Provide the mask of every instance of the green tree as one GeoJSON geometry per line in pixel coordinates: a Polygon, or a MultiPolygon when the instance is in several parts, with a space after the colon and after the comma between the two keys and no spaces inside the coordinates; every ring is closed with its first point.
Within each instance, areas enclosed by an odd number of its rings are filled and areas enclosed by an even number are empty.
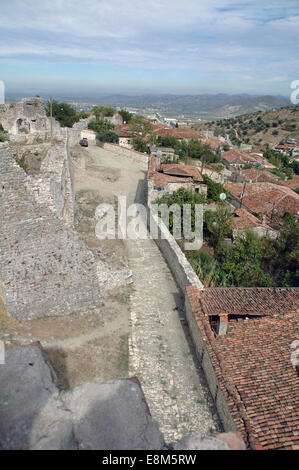
{"type": "Polygon", "coordinates": [[[91,111],[92,114],[96,117],[96,121],[98,121],[100,117],[101,115],[102,117],[102,112],[100,107],[96,106],[94,106],[91,111]]]}
{"type": "Polygon", "coordinates": [[[148,152],[148,146],[147,142],[139,138],[134,138],[133,140],[134,148],[136,151],[143,152],[143,153],[148,152]]]}
{"type": "Polygon", "coordinates": [[[115,109],[111,107],[104,107],[94,106],[91,111],[95,116],[97,121],[101,118],[102,119],[105,117],[112,117],[115,113],[115,109]]]}
{"type": "Polygon", "coordinates": [[[232,284],[231,276],[223,271],[221,265],[216,258],[206,252],[201,250],[202,251],[196,252],[196,255],[189,259],[191,265],[197,275],[206,288],[209,287],[230,287],[232,284]]]}
{"type": "Polygon", "coordinates": [[[110,130],[102,130],[97,133],[97,139],[102,142],[117,143],[118,145],[119,141],[119,137],[117,134],[110,130]]]}
{"type": "Polygon", "coordinates": [[[278,238],[275,240],[265,238],[262,240],[263,246],[263,264],[265,269],[271,274],[274,285],[279,286],[292,287],[290,286],[299,287],[299,227],[296,218],[289,213],[286,213],[282,219],[282,223],[278,238]]]}
{"type": "Polygon", "coordinates": [[[299,173],[299,161],[295,160],[291,163],[292,170],[293,168],[294,173],[298,175],[299,173]]]}
{"type": "Polygon", "coordinates": [[[208,232],[209,236],[209,241],[214,250],[214,253],[217,254],[219,248],[224,239],[231,233],[231,225],[232,217],[230,209],[221,204],[216,211],[205,211],[204,218],[205,226],[208,232]]]}
{"type": "MultiPolygon", "coordinates": [[[[79,116],[76,112],[76,110],[66,103],[60,103],[56,101],[52,101],[52,116],[59,122],[62,127],[72,127],[74,123],[79,121],[79,116]]],[[[48,102],[46,106],[47,115],[50,116],[50,102],[48,102]]]]}
{"type": "Polygon", "coordinates": [[[150,122],[146,119],[141,116],[137,116],[131,120],[129,124],[130,129],[132,130],[135,136],[136,137],[140,138],[144,138],[146,137],[152,140],[154,136],[154,128],[150,122]]]}
{"type": "MultiPolygon", "coordinates": [[[[182,209],[179,215],[181,219],[181,230],[183,234],[183,208],[185,204],[189,204],[191,207],[191,230],[194,231],[195,229],[195,206],[198,204],[204,204],[206,201],[205,195],[202,193],[198,193],[192,190],[187,189],[183,187],[172,193],[169,193],[158,199],[153,202],[158,205],[165,204],[169,207],[174,204],[176,204],[182,209]]],[[[174,215],[170,213],[169,222],[169,230],[173,235],[173,219],[174,215]]],[[[161,217],[161,211],[160,214],[161,217]]]]}
{"type": "Polygon", "coordinates": [[[157,144],[163,147],[168,147],[175,148],[179,147],[179,141],[176,137],[169,135],[165,135],[167,136],[159,136],[157,139],[157,144]]]}
{"type": "Polygon", "coordinates": [[[126,110],[121,110],[117,113],[120,114],[122,116],[124,123],[129,123],[132,119],[133,118],[133,114],[132,114],[126,110]]]}
{"type": "Polygon", "coordinates": [[[217,259],[221,263],[222,269],[231,279],[232,285],[240,287],[254,287],[271,286],[272,284],[271,276],[262,269],[262,244],[260,238],[250,230],[246,232],[245,236],[240,236],[234,246],[222,246],[218,253],[217,259]]]}
{"type": "Polygon", "coordinates": [[[114,125],[108,121],[106,121],[102,119],[101,119],[97,121],[93,121],[88,124],[88,128],[94,131],[99,133],[100,132],[113,130],[114,129],[114,125]]]}
{"type": "Polygon", "coordinates": [[[209,163],[215,163],[220,161],[220,157],[214,152],[208,144],[202,142],[197,139],[191,139],[187,145],[187,153],[190,158],[201,159],[209,163]]]}
{"type": "Polygon", "coordinates": [[[77,115],[79,118],[80,119],[85,119],[89,117],[90,115],[90,113],[82,111],[81,111],[77,113],[77,115]]]}
{"type": "Polygon", "coordinates": [[[217,183],[215,182],[206,175],[203,175],[203,179],[208,188],[207,195],[208,200],[211,201],[219,202],[220,200],[220,194],[224,193],[224,194],[228,195],[227,191],[221,183],[217,183]]]}

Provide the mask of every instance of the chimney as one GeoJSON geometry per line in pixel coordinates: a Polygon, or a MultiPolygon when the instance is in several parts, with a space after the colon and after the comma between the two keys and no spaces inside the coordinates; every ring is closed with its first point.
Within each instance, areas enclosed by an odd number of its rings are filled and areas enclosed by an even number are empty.
{"type": "Polygon", "coordinates": [[[226,314],[220,314],[219,317],[217,325],[217,335],[225,335],[227,331],[228,323],[228,315],[226,314]]]}

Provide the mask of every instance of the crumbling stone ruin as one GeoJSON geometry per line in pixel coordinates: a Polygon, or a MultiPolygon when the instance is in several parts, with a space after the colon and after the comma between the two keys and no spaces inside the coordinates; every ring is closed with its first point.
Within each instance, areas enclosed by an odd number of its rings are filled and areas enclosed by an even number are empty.
{"type": "Polygon", "coordinates": [[[0,122],[7,133],[10,140],[14,142],[27,143],[32,143],[39,139],[47,140],[51,138],[59,139],[64,138],[67,132],[70,145],[73,145],[79,142],[82,130],[87,129],[87,123],[84,119],[74,124],[73,128],[68,129],[60,127],[59,123],[53,118],[48,118],[42,98],[37,97],[24,98],[18,102],[13,102],[0,105],[0,122]]]}
{"type": "MultiPolygon", "coordinates": [[[[38,137],[45,138],[50,135],[51,127],[51,120],[47,117],[43,102],[41,98],[36,97],[34,98],[24,98],[20,101],[15,103],[9,103],[0,105],[0,121],[5,129],[8,133],[9,137],[19,141],[31,139],[38,137]]],[[[55,128],[60,125],[53,120],[53,124],[55,128]]]]}

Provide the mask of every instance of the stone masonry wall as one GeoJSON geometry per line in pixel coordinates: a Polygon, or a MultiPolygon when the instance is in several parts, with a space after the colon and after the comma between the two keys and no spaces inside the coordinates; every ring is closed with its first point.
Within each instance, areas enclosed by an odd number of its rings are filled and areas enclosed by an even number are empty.
{"type": "Polygon", "coordinates": [[[116,144],[107,143],[103,143],[105,144],[102,144],[103,148],[108,150],[121,156],[125,156],[129,159],[138,163],[142,162],[143,163],[147,164],[148,162],[148,155],[140,152],[134,151],[134,150],[123,147],[116,144]]]}
{"type": "Polygon", "coordinates": [[[14,140],[27,141],[37,137],[45,138],[50,135],[50,121],[46,115],[46,113],[42,99],[37,97],[33,97],[31,98],[25,98],[18,102],[14,103],[9,103],[0,105],[0,122],[8,133],[10,138],[14,140]]]}
{"type": "Polygon", "coordinates": [[[68,140],[66,131],[64,128],[64,139],[59,142],[54,142],[49,149],[46,156],[43,160],[41,166],[40,171],[38,176],[28,176],[26,179],[26,187],[33,192],[36,202],[41,203],[45,203],[58,217],[63,219],[63,221],[72,227],[74,218],[74,193],[73,170],[68,148],[68,140]]]}
{"type": "MultiPolygon", "coordinates": [[[[53,315],[60,315],[82,310],[99,304],[100,298],[99,286],[95,268],[94,257],[77,234],[58,216],[63,214],[62,199],[58,186],[58,180],[52,179],[52,193],[44,191],[43,185],[38,196],[36,189],[36,185],[16,163],[9,147],[0,149],[0,275],[5,293],[5,303],[8,314],[15,317],[32,318],[53,315]],[[43,201],[49,197],[51,201],[43,201]]],[[[68,167],[63,157],[59,164],[63,170],[61,174],[72,171],[68,167]]],[[[71,199],[71,176],[65,189],[71,199]]],[[[50,166],[54,159],[53,153],[45,164],[50,166]]]]}
{"type": "Polygon", "coordinates": [[[85,120],[80,120],[80,121],[74,124],[72,128],[68,128],[67,130],[69,142],[69,145],[72,146],[78,144],[81,139],[81,134],[83,130],[87,129],[88,124],[87,123],[85,120]]]}

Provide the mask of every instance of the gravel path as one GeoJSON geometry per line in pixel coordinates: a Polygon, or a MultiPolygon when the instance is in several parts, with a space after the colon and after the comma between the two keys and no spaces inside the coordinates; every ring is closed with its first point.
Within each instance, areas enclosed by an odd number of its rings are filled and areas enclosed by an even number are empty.
{"type": "MultiPolygon", "coordinates": [[[[129,265],[133,275],[133,292],[131,296],[131,321],[129,343],[129,375],[137,375],[142,384],[149,407],[154,418],[160,423],[160,427],[168,442],[178,439],[187,434],[197,433],[208,434],[220,429],[217,417],[206,384],[203,374],[196,361],[185,317],[183,295],[177,286],[167,265],[157,246],[153,240],[128,240],[127,245],[129,261],[129,265]]],[[[143,202],[145,191],[140,184],[137,196],[137,202],[143,202]]]]}

